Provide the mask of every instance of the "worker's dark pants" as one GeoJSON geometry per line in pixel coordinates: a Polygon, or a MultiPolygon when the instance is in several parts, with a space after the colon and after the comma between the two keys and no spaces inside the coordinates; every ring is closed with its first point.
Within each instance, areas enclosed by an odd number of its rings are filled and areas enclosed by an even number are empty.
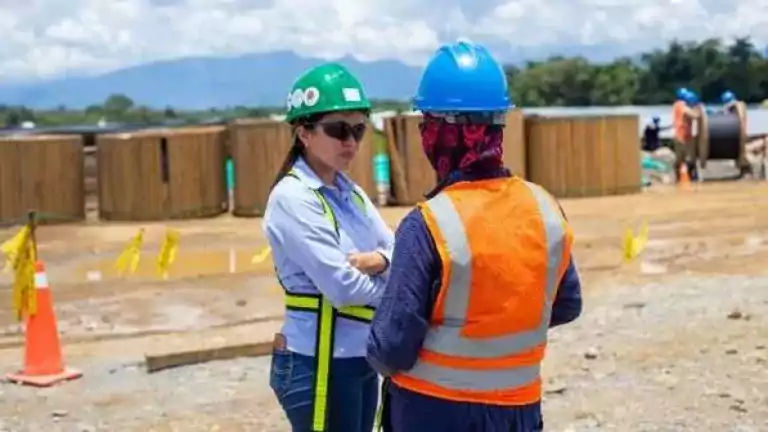
{"type": "Polygon", "coordinates": [[[384,432],[540,432],[544,430],[540,403],[514,407],[450,401],[416,393],[389,383],[385,388],[385,409],[383,414],[384,432]]]}
{"type": "MultiPolygon", "coordinates": [[[[378,403],[378,376],[364,358],[350,358],[332,360],[327,407],[328,422],[326,432],[371,432],[378,403]]],[[[284,410],[294,432],[312,432],[313,418],[315,370],[315,358],[282,350],[273,352],[270,380],[270,385],[284,410]]]]}

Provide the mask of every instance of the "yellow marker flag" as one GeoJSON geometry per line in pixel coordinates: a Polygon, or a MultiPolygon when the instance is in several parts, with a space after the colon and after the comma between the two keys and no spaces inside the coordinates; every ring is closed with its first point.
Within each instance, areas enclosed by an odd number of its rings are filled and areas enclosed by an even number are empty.
{"type": "Polygon", "coordinates": [[[637,235],[636,236],[632,228],[626,230],[623,241],[623,259],[625,263],[631,262],[642,253],[648,240],[649,230],[647,221],[644,221],[637,235]]]}
{"type": "Polygon", "coordinates": [[[625,263],[630,262],[633,258],[632,253],[633,249],[634,235],[633,229],[629,228],[625,232],[623,237],[622,246],[622,258],[625,263]]]}
{"type": "Polygon", "coordinates": [[[262,263],[268,258],[271,253],[271,249],[268,245],[260,252],[256,254],[252,257],[251,263],[254,264],[258,264],[262,263]]]}
{"type": "Polygon", "coordinates": [[[37,311],[37,300],[35,282],[35,275],[36,269],[33,243],[30,241],[21,253],[15,271],[15,277],[13,289],[13,305],[17,316],[17,320],[21,321],[25,315],[35,315],[37,311]]]}
{"type": "Polygon", "coordinates": [[[144,229],[142,227],[137,234],[132,238],[130,242],[117,259],[115,263],[115,267],[119,275],[123,275],[129,267],[131,273],[136,272],[140,258],[140,252],[143,242],[144,229]]]}
{"type": "Polygon", "coordinates": [[[14,282],[12,290],[12,303],[18,319],[20,322],[25,314],[35,315],[37,305],[36,290],[34,285],[36,254],[30,225],[26,225],[11,239],[2,244],[0,248],[7,258],[6,270],[11,269],[14,271],[14,282]]]}
{"type": "Polygon", "coordinates": [[[169,268],[176,258],[180,237],[180,232],[171,229],[168,229],[165,236],[157,261],[158,274],[159,273],[161,277],[167,277],[169,268]]]}
{"type": "Polygon", "coordinates": [[[0,245],[0,250],[6,257],[6,262],[3,271],[7,272],[14,268],[13,263],[16,259],[30,233],[30,227],[26,224],[15,236],[0,245]]]}

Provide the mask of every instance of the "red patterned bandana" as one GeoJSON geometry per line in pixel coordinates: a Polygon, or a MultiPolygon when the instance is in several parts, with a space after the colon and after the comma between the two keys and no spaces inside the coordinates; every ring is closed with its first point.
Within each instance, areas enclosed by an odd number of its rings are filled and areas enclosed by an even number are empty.
{"type": "Polygon", "coordinates": [[[455,124],[448,123],[442,119],[425,114],[420,126],[423,150],[438,175],[438,180],[444,180],[452,171],[471,172],[480,172],[497,170],[503,167],[503,127],[493,125],[455,124]]]}

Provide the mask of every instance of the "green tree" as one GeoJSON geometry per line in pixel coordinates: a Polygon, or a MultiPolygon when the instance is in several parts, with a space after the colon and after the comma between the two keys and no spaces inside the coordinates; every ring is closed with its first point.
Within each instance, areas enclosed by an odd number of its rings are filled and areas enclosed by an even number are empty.
{"type": "Polygon", "coordinates": [[[684,86],[696,91],[704,101],[716,103],[725,89],[733,90],[741,100],[751,103],[758,103],[768,98],[768,59],[757,50],[748,38],[738,38],[726,47],[720,39],[709,39],[699,42],[673,40],[665,49],[657,49],[640,55],[638,60],[620,58],[607,64],[593,64],[580,57],[569,58],[553,57],[545,61],[529,62],[523,67],[507,66],[505,69],[515,101],[521,106],[616,105],[636,104],[640,105],[665,104],[673,102],[676,88],[684,86]]]}
{"type": "Polygon", "coordinates": [[[164,111],[163,116],[168,119],[174,119],[178,117],[177,113],[176,112],[172,107],[168,106],[169,107],[166,107],[164,111]]]}
{"type": "Polygon", "coordinates": [[[598,67],[594,77],[593,86],[591,97],[591,104],[607,106],[616,105],[628,105],[633,103],[639,89],[642,76],[642,70],[628,58],[622,58],[612,63],[598,67]]]}
{"type": "Polygon", "coordinates": [[[104,101],[103,108],[105,112],[112,114],[120,115],[124,114],[134,107],[134,103],[132,99],[127,96],[123,94],[112,94],[104,101]]]}
{"type": "Polygon", "coordinates": [[[22,123],[21,118],[18,112],[14,110],[10,110],[6,112],[4,122],[6,127],[12,128],[13,127],[17,127],[22,123]]]}

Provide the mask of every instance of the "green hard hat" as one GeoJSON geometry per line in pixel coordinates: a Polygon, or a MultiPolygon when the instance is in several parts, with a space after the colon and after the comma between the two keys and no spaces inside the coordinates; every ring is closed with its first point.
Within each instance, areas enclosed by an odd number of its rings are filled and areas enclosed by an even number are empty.
{"type": "Polygon", "coordinates": [[[351,110],[371,110],[371,105],[359,80],[343,65],[336,63],[325,63],[309,70],[297,79],[293,85],[287,99],[287,110],[286,121],[290,123],[298,118],[320,113],[351,110]]]}

